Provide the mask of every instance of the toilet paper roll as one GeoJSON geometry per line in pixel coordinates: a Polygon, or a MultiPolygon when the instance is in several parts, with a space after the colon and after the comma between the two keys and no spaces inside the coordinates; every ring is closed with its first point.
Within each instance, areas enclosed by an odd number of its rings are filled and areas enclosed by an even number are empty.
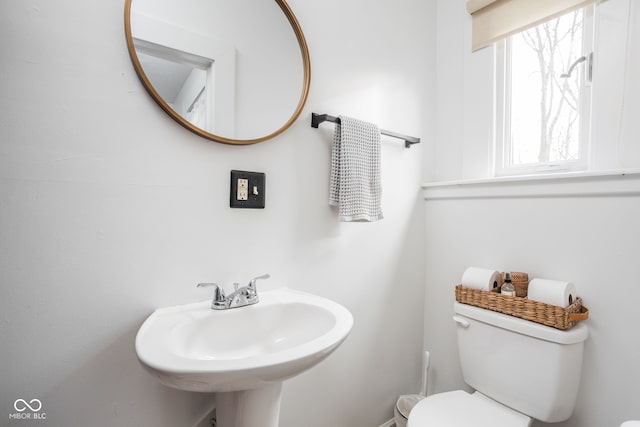
{"type": "Polygon", "coordinates": [[[575,300],[576,296],[576,290],[574,284],[570,282],[534,278],[529,282],[528,293],[528,299],[548,304],[565,308],[572,304],[575,300]]]}
{"type": "Polygon", "coordinates": [[[474,267],[470,267],[465,270],[462,277],[461,284],[466,287],[471,288],[489,291],[500,286],[500,274],[498,271],[474,267]]]}

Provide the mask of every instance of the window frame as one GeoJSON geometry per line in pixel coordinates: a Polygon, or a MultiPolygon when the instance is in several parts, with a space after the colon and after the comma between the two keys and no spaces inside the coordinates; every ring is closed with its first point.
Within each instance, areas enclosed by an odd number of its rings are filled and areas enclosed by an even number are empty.
{"type": "Polygon", "coordinates": [[[590,5],[581,9],[583,13],[582,54],[588,59],[574,71],[583,73],[581,92],[579,139],[579,158],[574,160],[567,160],[540,162],[521,165],[511,165],[511,122],[510,118],[511,104],[511,38],[520,35],[517,33],[494,44],[494,149],[493,164],[494,176],[513,176],[529,174],[538,174],[557,173],[588,170],[590,165],[591,125],[593,75],[592,74],[596,31],[595,26],[595,5],[590,5]]]}

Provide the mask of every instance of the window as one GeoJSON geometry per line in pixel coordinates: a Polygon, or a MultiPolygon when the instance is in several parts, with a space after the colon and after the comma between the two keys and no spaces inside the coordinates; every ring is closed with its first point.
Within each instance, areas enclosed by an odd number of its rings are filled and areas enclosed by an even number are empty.
{"type": "Polygon", "coordinates": [[[592,62],[593,6],[571,12],[509,37],[497,45],[496,66],[496,175],[509,175],[542,172],[586,169],[587,164],[590,123],[590,99],[592,62]]]}

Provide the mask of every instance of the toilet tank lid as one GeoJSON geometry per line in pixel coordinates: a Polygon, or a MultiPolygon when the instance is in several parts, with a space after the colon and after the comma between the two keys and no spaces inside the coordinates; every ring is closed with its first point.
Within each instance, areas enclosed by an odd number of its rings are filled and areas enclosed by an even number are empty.
{"type": "Polygon", "coordinates": [[[574,344],[584,341],[588,336],[588,328],[583,323],[579,323],[567,330],[561,330],[523,319],[466,304],[454,302],[454,310],[456,314],[476,320],[488,324],[536,338],[561,344],[574,344]]]}

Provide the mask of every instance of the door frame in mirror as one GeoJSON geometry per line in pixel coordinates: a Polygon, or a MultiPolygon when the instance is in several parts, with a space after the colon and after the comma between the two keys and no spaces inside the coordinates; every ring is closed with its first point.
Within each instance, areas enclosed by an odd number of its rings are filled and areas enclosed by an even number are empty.
{"type": "Polygon", "coordinates": [[[124,16],[126,41],[130,56],[136,72],[143,85],[157,104],[172,118],[182,126],[192,132],[211,141],[234,145],[247,145],[262,142],[273,138],[279,135],[289,128],[297,119],[302,112],[308,96],[310,85],[311,71],[309,50],[301,27],[293,12],[285,0],[275,0],[289,22],[296,36],[302,57],[303,73],[303,82],[301,94],[296,108],[290,118],[277,130],[267,135],[251,139],[236,139],[225,137],[209,132],[194,125],[171,108],[155,89],[143,69],[135,49],[135,45],[131,27],[131,10],[132,0],[125,0],[124,16]]]}

